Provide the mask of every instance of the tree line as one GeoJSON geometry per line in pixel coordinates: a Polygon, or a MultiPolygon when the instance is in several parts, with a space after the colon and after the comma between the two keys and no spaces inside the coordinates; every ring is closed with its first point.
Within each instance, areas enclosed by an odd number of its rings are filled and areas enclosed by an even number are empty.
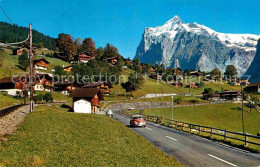
{"type": "MultiPolygon", "coordinates": [[[[29,30],[29,28],[16,25],[14,25],[4,22],[0,22],[0,40],[4,42],[5,43],[10,43],[17,42],[25,40],[28,36],[29,30]]],[[[48,36],[41,33],[36,30],[33,30],[32,33],[34,46],[47,48],[51,50],[56,50],[56,39],[48,36]]]]}

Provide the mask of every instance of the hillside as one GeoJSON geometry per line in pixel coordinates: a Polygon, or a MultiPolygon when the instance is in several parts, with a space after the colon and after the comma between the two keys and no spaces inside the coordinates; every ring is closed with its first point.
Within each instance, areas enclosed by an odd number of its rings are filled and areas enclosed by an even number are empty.
{"type": "Polygon", "coordinates": [[[8,136],[7,135],[8,141],[0,141],[0,166],[182,166],[175,160],[173,158],[166,155],[149,142],[121,123],[107,116],[91,114],[91,115],[72,113],[68,112],[59,106],[38,106],[35,112],[29,114],[21,125],[16,133],[8,136]]]}
{"type": "MultiPolygon", "coordinates": [[[[26,72],[20,69],[18,65],[18,57],[20,57],[16,55],[12,55],[12,51],[10,50],[6,50],[4,56],[3,66],[4,67],[0,68],[0,78],[7,77],[9,77],[15,74],[20,75],[30,72],[28,68],[26,72]]],[[[62,66],[63,65],[67,66],[70,65],[70,64],[62,60],[56,58],[52,58],[44,56],[35,56],[36,60],[38,58],[44,58],[50,62],[49,67],[47,71],[44,72],[47,72],[52,73],[51,70],[52,70],[54,66],[58,65],[62,66]]],[[[47,50],[37,50],[36,53],[40,54],[44,53],[44,54],[52,52],[53,51],[47,50]]]]}
{"type": "MultiPolygon", "coordinates": [[[[154,93],[158,94],[165,93],[173,93],[180,94],[189,93],[199,95],[204,91],[204,87],[205,88],[211,87],[214,91],[229,90],[240,90],[240,86],[232,86],[228,84],[223,81],[223,83],[217,83],[211,82],[205,83],[203,87],[197,88],[193,88],[189,89],[184,87],[190,82],[185,83],[184,81],[184,85],[182,88],[173,86],[168,83],[160,81],[147,77],[146,76],[144,85],[139,89],[135,91],[131,92],[126,92],[121,85],[113,85],[112,91],[112,95],[109,97],[105,97],[106,100],[128,99],[131,97],[126,97],[132,95],[136,98],[150,94],[154,93]]],[[[129,69],[123,71],[122,75],[124,76],[125,80],[126,82],[130,73],[133,73],[134,71],[133,71],[129,69]]],[[[125,81],[122,78],[121,81],[125,81]]]]}
{"type": "MultiPolygon", "coordinates": [[[[19,25],[14,25],[4,22],[0,22],[0,40],[5,42],[6,43],[17,42],[25,40],[27,37],[29,32],[29,28],[25,27],[17,26],[19,25]]],[[[33,43],[38,44],[42,42],[44,47],[49,49],[51,50],[55,50],[56,48],[56,39],[45,35],[41,33],[36,30],[33,30],[32,34],[33,36],[33,43]]]]}

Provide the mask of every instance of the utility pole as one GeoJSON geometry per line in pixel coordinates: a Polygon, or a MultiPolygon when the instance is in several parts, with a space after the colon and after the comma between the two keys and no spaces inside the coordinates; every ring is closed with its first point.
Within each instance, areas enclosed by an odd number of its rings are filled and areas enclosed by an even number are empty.
{"type": "Polygon", "coordinates": [[[172,121],[173,119],[173,95],[171,96],[172,102],[172,121]]]}
{"type": "Polygon", "coordinates": [[[242,122],[243,134],[245,134],[244,121],[244,116],[243,103],[243,89],[241,84],[241,91],[242,105],[242,122]]]}
{"type": "Polygon", "coordinates": [[[29,24],[29,36],[30,48],[29,52],[30,64],[30,75],[29,79],[30,89],[30,111],[31,113],[34,109],[33,93],[33,53],[32,48],[33,50],[32,45],[32,24],[29,24]]]}

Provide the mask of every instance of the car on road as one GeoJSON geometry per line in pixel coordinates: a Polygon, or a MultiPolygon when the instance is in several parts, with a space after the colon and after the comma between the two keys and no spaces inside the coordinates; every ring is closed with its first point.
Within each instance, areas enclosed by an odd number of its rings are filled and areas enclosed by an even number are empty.
{"type": "Polygon", "coordinates": [[[132,115],[131,118],[130,122],[130,126],[135,127],[146,127],[146,122],[143,118],[142,115],[132,115]]]}

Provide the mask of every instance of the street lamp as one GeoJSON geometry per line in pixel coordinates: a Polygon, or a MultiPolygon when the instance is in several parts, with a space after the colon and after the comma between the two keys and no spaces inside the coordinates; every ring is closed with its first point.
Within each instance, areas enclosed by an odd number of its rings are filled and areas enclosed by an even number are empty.
{"type": "Polygon", "coordinates": [[[172,121],[173,119],[173,106],[174,108],[173,99],[173,95],[171,96],[172,100],[172,121]]]}

